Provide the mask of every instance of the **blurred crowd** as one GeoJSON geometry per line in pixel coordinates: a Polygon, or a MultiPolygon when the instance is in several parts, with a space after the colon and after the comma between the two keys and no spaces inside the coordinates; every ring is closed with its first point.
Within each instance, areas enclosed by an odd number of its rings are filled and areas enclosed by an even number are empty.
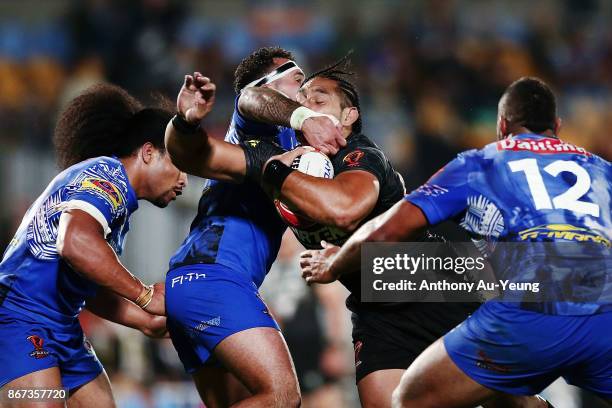
{"type": "MultiPolygon", "coordinates": [[[[601,0],[486,1],[482,0],[376,1],[247,1],[99,0],[13,1],[0,1],[0,195],[10,198],[0,210],[0,242],[4,249],[25,211],[55,173],[51,136],[58,113],[65,102],[90,85],[104,80],[119,84],[146,101],[156,92],[175,98],[184,74],[197,70],[212,78],[218,89],[217,104],[205,126],[214,137],[224,137],[233,107],[233,73],[240,60],[260,46],[279,45],[294,52],[298,63],[309,73],[323,67],[353,50],[354,81],[361,92],[364,133],[377,141],[403,175],[409,189],[418,185],[461,150],[480,146],[494,140],[497,102],[506,85],[524,75],[536,75],[550,82],[559,98],[559,109],[564,125],[560,136],[611,160],[612,149],[607,132],[612,126],[612,2],[601,0]]],[[[295,256],[300,249],[295,243],[287,244],[269,279],[277,279],[266,297],[288,329],[287,336],[299,351],[309,349],[298,367],[302,386],[310,391],[326,390],[321,398],[340,398],[347,407],[355,402],[354,391],[350,386],[350,348],[348,330],[333,322],[348,321],[347,315],[335,316],[333,310],[342,309],[342,288],[317,292],[305,287],[297,276],[295,256]]],[[[198,400],[193,387],[177,382],[186,378],[169,341],[152,342],[125,329],[103,324],[90,316],[83,319],[101,358],[114,379],[126,406],[190,406],[198,400]]],[[[158,229],[134,230],[128,241],[127,264],[152,279],[161,280],[168,257],[181,240],[196,206],[199,184],[195,182],[177,207],[161,215],[146,207],[139,220],[156,217],[158,229]],[[142,248],[153,248],[151,257],[142,257],[142,248]]]]}

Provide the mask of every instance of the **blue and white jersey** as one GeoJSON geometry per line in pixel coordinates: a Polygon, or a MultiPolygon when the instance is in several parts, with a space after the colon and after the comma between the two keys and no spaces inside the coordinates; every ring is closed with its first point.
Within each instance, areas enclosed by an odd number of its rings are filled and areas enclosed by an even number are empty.
{"type": "MultiPolygon", "coordinates": [[[[283,233],[286,229],[270,199],[257,184],[248,181],[242,184],[238,184],[209,180],[205,184],[198,208],[198,213],[191,226],[190,233],[170,261],[170,269],[193,264],[218,264],[228,267],[259,286],[277,255],[283,233]]],[[[273,141],[285,149],[291,149],[299,145],[293,129],[261,123],[243,117],[237,109],[238,97],[235,102],[235,108],[225,141],[235,144],[252,139],[273,141]]]]}
{"type": "Polygon", "coordinates": [[[26,213],[14,237],[5,252],[0,267],[0,306],[18,315],[36,320],[62,324],[74,322],[83,307],[86,298],[96,294],[97,285],[74,271],[59,257],[57,249],[58,225],[62,212],[71,209],[83,210],[94,217],[102,226],[106,240],[119,256],[122,252],[125,236],[129,229],[129,217],[138,207],[137,197],[129,182],[125,169],[118,159],[109,157],[97,157],[71,166],[55,177],[26,213]]]}
{"type": "MultiPolygon", "coordinates": [[[[497,241],[541,243],[552,243],[559,248],[553,260],[548,253],[540,253],[545,245],[524,245],[526,253],[519,257],[514,254],[499,258],[499,265],[505,265],[504,278],[516,281],[529,281],[535,279],[544,262],[560,262],[557,271],[564,270],[569,274],[577,274],[593,254],[604,260],[605,267],[598,266],[598,288],[600,299],[609,300],[612,282],[609,253],[612,239],[611,202],[612,192],[612,168],[609,162],[581,148],[554,138],[532,134],[523,134],[490,144],[483,149],[464,152],[437,173],[425,184],[406,196],[407,200],[421,208],[430,223],[435,224],[448,219],[455,219],[472,237],[479,249],[486,254],[493,253],[497,241]],[[597,254],[580,252],[586,248],[590,251],[596,250],[597,254]],[[560,243],[581,243],[572,246],[560,243]]],[[[586,304],[563,305],[559,303],[548,312],[555,314],[590,314],[599,311],[601,304],[586,304]]]]}

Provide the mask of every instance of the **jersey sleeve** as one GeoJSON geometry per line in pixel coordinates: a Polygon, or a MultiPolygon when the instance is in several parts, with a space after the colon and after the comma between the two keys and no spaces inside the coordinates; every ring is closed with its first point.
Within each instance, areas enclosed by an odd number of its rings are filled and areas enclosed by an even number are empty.
{"type": "Polygon", "coordinates": [[[434,225],[446,220],[453,218],[464,211],[467,207],[467,198],[470,192],[469,179],[469,174],[477,164],[474,155],[469,153],[476,151],[470,151],[459,155],[436,173],[424,184],[404,197],[405,199],[420,208],[423,212],[430,224],[434,225]]]}
{"type": "Polygon", "coordinates": [[[105,237],[111,232],[110,226],[118,219],[124,216],[127,210],[126,206],[127,194],[125,183],[116,177],[112,177],[112,172],[102,171],[97,167],[93,167],[83,172],[71,183],[68,196],[62,204],[62,210],[65,211],[69,209],[79,209],[89,214],[100,223],[103,228],[105,237]]]}
{"type": "Polygon", "coordinates": [[[335,166],[335,175],[348,171],[359,170],[368,172],[374,175],[380,183],[384,183],[387,163],[383,153],[376,149],[369,147],[358,147],[344,154],[339,164],[335,166]]]}

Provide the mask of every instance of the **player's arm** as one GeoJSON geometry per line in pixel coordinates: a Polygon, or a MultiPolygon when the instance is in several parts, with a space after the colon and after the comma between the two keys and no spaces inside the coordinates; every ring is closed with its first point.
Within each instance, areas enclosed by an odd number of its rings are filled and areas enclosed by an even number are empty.
{"type": "Polygon", "coordinates": [[[95,297],[88,299],[86,303],[86,309],[102,318],[140,331],[150,337],[163,337],[167,334],[166,321],[166,317],[150,314],[125,298],[107,289],[100,288],[95,297]]]}
{"type": "Polygon", "coordinates": [[[339,147],[346,146],[346,141],[341,132],[341,128],[337,119],[332,116],[316,112],[287,97],[271,88],[251,87],[241,91],[237,106],[239,113],[247,119],[279,126],[289,127],[302,132],[307,144],[320,150],[326,154],[335,154],[339,147]]]}
{"type": "Polygon", "coordinates": [[[371,173],[360,170],[343,172],[333,179],[314,177],[294,170],[283,182],[278,198],[284,202],[315,221],[327,225],[331,225],[347,231],[354,231],[358,226],[371,212],[374,208],[378,198],[380,187],[378,179],[371,173]]]}
{"type": "Polygon", "coordinates": [[[417,237],[429,225],[435,225],[443,221],[453,218],[465,209],[467,196],[471,194],[468,180],[470,171],[477,165],[476,160],[470,160],[464,155],[460,155],[433,176],[428,182],[411,193],[384,213],[366,223],[340,248],[326,244],[321,251],[306,251],[301,254],[300,264],[302,268],[302,275],[307,282],[329,283],[346,274],[359,271],[361,245],[365,242],[396,242],[409,241],[417,237]]]}
{"type": "Polygon", "coordinates": [[[160,315],[165,315],[164,294],[163,284],[157,284],[152,288],[145,285],[122,265],[114,251],[105,239],[105,232],[100,222],[89,213],[79,209],[68,209],[63,212],[60,218],[58,230],[57,247],[58,253],[74,270],[103,288],[132,301],[152,313],[160,315]]]}
{"type": "Polygon", "coordinates": [[[341,248],[328,245],[321,251],[304,251],[300,257],[300,264],[303,278],[309,283],[328,283],[336,280],[343,275],[360,271],[360,255],[361,245],[366,242],[394,242],[409,241],[417,237],[427,226],[428,222],[420,208],[405,200],[401,200],[386,212],[369,221],[356,231],[341,248]]]}
{"type": "Polygon", "coordinates": [[[177,102],[178,115],[169,122],[166,129],[165,138],[166,148],[174,164],[181,170],[197,176],[225,181],[238,182],[242,181],[246,173],[246,162],[244,152],[239,146],[209,137],[204,129],[200,125],[201,120],[211,111],[214,104],[216,87],[209,79],[196,72],[192,75],[186,75],[184,83],[178,95],[177,102]]]}

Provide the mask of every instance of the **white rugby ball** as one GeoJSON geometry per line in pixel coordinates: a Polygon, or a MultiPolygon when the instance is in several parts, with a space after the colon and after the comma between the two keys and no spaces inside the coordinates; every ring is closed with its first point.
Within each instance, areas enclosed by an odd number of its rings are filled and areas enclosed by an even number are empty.
{"type": "MultiPolygon", "coordinates": [[[[334,170],[331,160],[324,154],[315,150],[309,151],[295,158],[291,166],[292,168],[310,176],[326,178],[330,179],[334,177],[334,170]]],[[[285,223],[291,227],[303,229],[313,226],[316,223],[308,217],[301,214],[279,200],[275,200],[275,205],[279,214],[285,223]]]]}

